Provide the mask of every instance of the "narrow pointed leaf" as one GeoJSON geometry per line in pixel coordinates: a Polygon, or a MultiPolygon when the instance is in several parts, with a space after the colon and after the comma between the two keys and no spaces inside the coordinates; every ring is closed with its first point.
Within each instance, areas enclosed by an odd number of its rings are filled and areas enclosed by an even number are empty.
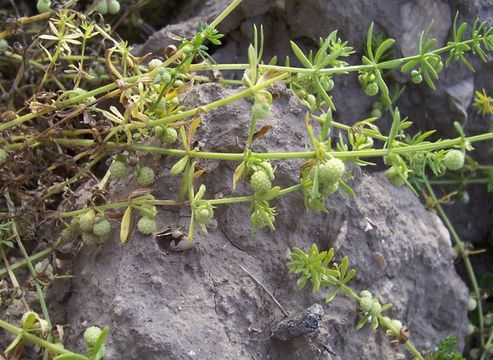
{"type": "Polygon", "coordinates": [[[120,232],[120,242],[123,244],[127,242],[131,227],[132,217],[132,207],[129,206],[125,211],[121,221],[120,232]]]}

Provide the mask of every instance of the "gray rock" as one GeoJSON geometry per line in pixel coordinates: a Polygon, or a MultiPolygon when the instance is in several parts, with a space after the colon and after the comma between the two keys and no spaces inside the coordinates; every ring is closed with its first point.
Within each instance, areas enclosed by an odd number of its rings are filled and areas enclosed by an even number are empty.
{"type": "Polygon", "coordinates": [[[276,324],[272,330],[272,336],[276,339],[283,341],[287,341],[292,339],[312,332],[318,328],[319,322],[325,313],[322,306],[318,304],[314,304],[307,309],[305,309],[276,324]]]}
{"type": "MultiPolygon", "coordinates": [[[[284,318],[268,295],[239,268],[239,263],[249,269],[289,312],[294,313],[315,303],[322,303],[324,294],[312,295],[310,289],[297,290],[295,280],[286,270],[286,251],[294,246],[307,250],[314,241],[321,249],[336,248],[336,261],[347,255],[358,272],[351,286],[358,292],[367,288],[383,302],[395,305],[388,315],[401,319],[411,332],[411,338],[421,350],[433,349],[439,339],[450,334],[463,338],[467,323],[467,289],[454,270],[450,240],[443,236],[442,225],[435,215],[427,211],[409,190],[393,188],[382,175],[372,176],[351,167],[353,179],[349,182],[358,196],[350,199],[337,193],[327,201],[328,215],[305,211],[301,193],[292,193],[272,202],[278,213],[275,232],[260,230],[252,237],[247,203],[217,207],[215,216],[219,227],[207,235],[197,234],[192,250],[181,253],[164,253],[152,237],[145,237],[134,231],[127,245],[120,245],[116,234],[101,247],[85,247],[79,253],[70,272],[74,274],[70,287],[60,283],[52,289],[52,313],[62,317],[53,321],[71,324],[73,331],[66,344],[70,348],[83,350],[82,333],[90,325],[109,326],[111,330],[107,346],[107,359],[236,359],[314,359],[332,349],[336,359],[374,358],[379,359],[396,359],[407,351],[403,348],[392,349],[384,332],[374,332],[367,328],[356,332],[355,325],[361,316],[354,302],[339,294],[327,307],[317,330],[286,342],[275,341],[271,336],[272,327],[284,318]]],[[[267,122],[273,127],[266,135],[254,143],[254,151],[301,151],[308,142],[304,129],[303,112],[281,86],[271,90],[279,93],[267,122]]],[[[204,113],[197,139],[203,142],[205,151],[240,151],[236,144],[236,136],[243,142],[247,135],[251,104],[245,99],[221,108],[204,113]]],[[[154,194],[159,199],[175,198],[179,185],[177,179],[168,175],[175,158],[142,158],[142,164],[152,164],[157,172],[154,194]]],[[[209,198],[232,195],[231,181],[236,164],[221,162],[214,171],[203,176],[209,198]]],[[[233,92],[212,84],[195,87],[185,98],[186,103],[198,105],[227,96],[233,92]]],[[[161,207],[157,219],[160,228],[182,226],[187,229],[190,209],[161,207]]],[[[288,186],[297,183],[300,161],[273,161],[277,167],[275,185],[288,186]]],[[[113,201],[127,198],[129,192],[138,187],[135,181],[110,183],[109,190],[113,201]]],[[[249,193],[243,182],[234,194],[249,193]]]]}

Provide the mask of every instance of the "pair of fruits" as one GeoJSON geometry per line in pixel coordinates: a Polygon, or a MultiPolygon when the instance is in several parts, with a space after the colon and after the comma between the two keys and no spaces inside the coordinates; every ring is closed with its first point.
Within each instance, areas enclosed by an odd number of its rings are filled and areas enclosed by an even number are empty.
{"type": "MultiPolygon", "coordinates": [[[[137,181],[139,185],[144,186],[148,186],[154,183],[155,179],[155,174],[153,170],[149,167],[143,167],[137,168],[137,181]]],[[[110,172],[112,176],[118,179],[121,179],[126,177],[128,173],[128,168],[125,162],[120,160],[115,160],[110,167],[110,172]]]]}

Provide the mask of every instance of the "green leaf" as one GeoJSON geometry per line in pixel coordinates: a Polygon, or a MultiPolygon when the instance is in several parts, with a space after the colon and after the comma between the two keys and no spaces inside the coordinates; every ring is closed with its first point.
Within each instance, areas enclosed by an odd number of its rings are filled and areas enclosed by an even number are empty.
{"type": "Polygon", "coordinates": [[[290,41],[291,47],[295,55],[302,64],[307,68],[311,69],[312,67],[312,65],[308,59],[303,53],[299,47],[292,41],[290,41]]]}
{"type": "Polygon", "coordinates": [[[19,333],[12,342],[3,353],[7,354],[16,348],[17,345],[21,342],[23,337],[23,333],[19,333]]]}
{"type": "Polygon", "coordinates": [[[249,76],[252,84],[255,84],[257,79],[257,55],[254,47],[250,44],[248,48],[249,71],[249,76]]]}
{"type": "Polygon", "coordinates": [[[105,327],[102,331],[93,347],[89,353],[89,357],[94,360],[100,360],[104,357],[105,353],[105,351],[104,342],[109,332],[109,328],[105,327]]]}
{"type": "Polygon", "coordinates": [[[316,270],[312,269],[311,270],[311,281],[313,285],[312,290],[312,294],[314,294],[318,292],[320,288],[321,281],[321,277],[319,273],[316,270]]]}
{"type": "Polygon", "coordinates": [[[309,278],[309,276],[308,275],[304,275],[297,280],[297,285],[299,289],[303,289],[305,287],[306,283],[309,278]]]}
{"type": "Polygon", "coordinates": [[[343,279],[345,275],[349,264],[349,260],[348,256],[346,256],[342,259],[340,267],[340,279],[343,279]]]}
{"type": "Polygon", "coordinates": [[[376,330],[377,329],[379,324],[378,319],[376,316],[372,316],[371,319],[371,326],[373,330],[376,330]]]}
{"type": "Polygon", "coordinates": [[[382,42],[378,48],[375,54],[375,60],[377,63],[384,53],[395,43],[395,40],[390,38],[382,42]]]}
{"type": "Polygon", "coordinates": [[[422,74],[425,81],[429,88],[430,87],[434,92],[436,89],[436,88],[429,74],[428,69],[425,65],[423,68],[422,74]]]}
{"type": "Polygon", "coordinates": [[[325,303],[328,303],[332,301],[338,293],[340,289],[338,287],[334,289],[325,297],[325,303]]]}
{"type": "Polygon", "coordinates": [[[363,328],[368,322],[368,320],[370,316],[371,315],[367,314],[361,318],[358,322],[356,326],[356,330],[359,330],[363,328]]]}
{"type": "Polygon", "coordinates": [[[55,357],[54,360],[87,360],[90,359],[85,356],[78,354],[63,354],[55,357]]]}
{"type": "Polygon", "coordinates": [[[343,280],[344,285],[345,284],[351,280],[356,274],[356,270],[355,269],[351,269],[343,280]]]}
{"type": "Polygon", "coordinates": [[[374,23],[372,22],[369,27],[367,34],[366,45],[368,57],[370,58],[370,60],[374,61],[375,59],[373,55],[372,43],[373,41],[372,36],[373,38],[373,33],[374,23]]]}
{"type": "Polygon", "coordinates": [[[175,176],[180,174],[180,173],[184,171],[189,159],[188,156],[184,156],[184,157],[174,164],[170,171],[171,174],[175,176]]]}

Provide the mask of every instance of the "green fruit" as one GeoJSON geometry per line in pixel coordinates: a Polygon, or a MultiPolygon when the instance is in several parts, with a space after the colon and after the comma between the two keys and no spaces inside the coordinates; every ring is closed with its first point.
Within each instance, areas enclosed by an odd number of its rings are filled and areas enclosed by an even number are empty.
{"type": "Polygon", "coordinates": [[[367,290],[364,290],[360,292],[360,297],[365,297],[372,298],[372,294],[367,290]]]}
{"type": "Polygon", "coordinates": [[[92,327],[87,328],[84,333],[83,336],[85,342],[88,348],[91,348],[95,346],[98,339],[102,331],[101,329],[95,326],[90,326],[92,327]]]}
{"type": "Polygon", "coordinates": [[[148,186],[155,182],[155,175],[153,169],[152,169],[148,167],[142,167],[139,172],[138,174],[137,181],[139,185],[144,186],[148,186]]]}
{"type": "Polygon", "coordinates": [[[116,0],[108,0],[108,12],[111,14],[117,14],[120,10],[120,3],[116,0]]]}
{"type": "Polygon", "coordinates": [[[325,91],[329,91],[333,89],[334,85],[334,81],[328,76],[322,76],[320,79],[320,83],[322,87],[325,91]]]}
{"type": "Polygon", "coordinates": [[[401,177],[398,172],[397,168],[394,167],[390,167],[385,173],[390,183],[395,186],[401,186],[405,183],[405,179],[407,179],[407,174],[403,173],[404,178],[401,177]]]}
{"type": "Polygon", "coordinates": [[[371,310],[370,310],[372,315],[375,316],[380,315],[382,308],[382,307],[378,300],[377,299],[373,299],[372,302],[371,310]]]}
{"type": "Polygon", "coordinates": [[[305,100],[306,100],[309,105],[310,109],[316,109],[317,106],[316,101],[316,97],[312,94],[308,94],[310,95],[307,95],[305,100]]]}
{"type": "Polygon", "coordinates": [[[60,234],[60,238],[62,241],[62,243],[66,243],[70,242],[74,240],[78,234],[78,229],[79,225],[77,223],[77,226],[71,225],[68,226],[62,230],[60,234]]]}
{"type": "Polygon", "coordinates": [[[373,303],[371,297],[361,297],[360,304],[359,302],[360,308],[363,312],[368,312],[372,309],[373,303]]]}
{"type": "Polygon", "coordinates": [[[49,0],[38,0],[36,6],[39,13],[45,13],[50,11],[51,10],[50,5],[51,7],[51,1],[49,0]]]}
{"type": "Polygon", "coordinates": [[[274,170],[272,166],[269,162],[265,161],[264,161],[258,165],[259,170],[266,172],[269,177],[270,181],[274,180],[274,170]]]}
{"type": "Polygon", "coordinates": [[[101,243],[102,241],[102,239],[92,232],[83,232],[82,235],[82,239],[85,245],[97,245],[101,243]]]}
{"type": "Polygon", "coordinates": [[[81,231],[86,232],[91,232],[94,224],[95,214],[94,210],[90,208],[90,210],[79,216],[79,224],[81,231]]]}
{"type": "Polygon", "coordinates": [[[250,184],[253,190],[257,193],[261,194],[266,192],[270,190],[272,185],[269,176],[266,172],[262,170],[257,170],[259,171],[254,172],[250,180],[250,184]]]}
{"type": "Polygon", "coordinates": [[[377,108],[373,109],[371,113],[372,117],[381,118],[383,114],[381,110],[377,108]]]}
{"type": "Polygon", "coordinates": [[[321,184],[333,184],[337,182],[339,178],[343,175],[345,171],[345,167],[344,162],[337,158],[333,158],[326,161],[319,165],[319,180],[321,184]]]}
{"type": "Polygon", "coordinates": [[[156,229],[156,222],[152,219],[148,217],[142,217],[138,222],[137,227],[139,231],[140,232],[145,235],[149,235],[153,233],[156,229]]]}
{"type": "Polygon", "coordinates": [[[256,98],[255,97],[254,103],[252,109],[252,116],[256,119],[261,119],[265,118],[270,114],[271,108],[271,104],[267,101],[261,101],[256,98]]]}
{"type": "Polygon", "coordinates": [[[368,83],[364,88],[365,93],[369,96],[373,96],[377,95],[379,90],[378,85],[374,82],[370,82],[372,83],[368,83]]]}
{"type": "Polygon", "coordinates": [[[110,168],[110,172],[112,176],[118,179],[121,179],[127,176],[128,169],[126,165],[125,162],[117,160],[116,160],[111,164],[110,168]]]}
{"type": "Polygon", "coordinates": [[[411,73],[411,81],[416,84],[417,84],[421,83],[423,79],[422,76],[419,71],[415,70],[414,69],[411,73]]]}
{"type": "Polygon", "coordinates": [[[94,9],[97,12],[101,13],[102,15],[106,15],[108,12],[108,4],[107,0],[99,0],[96,5],[94,9]]]}
{"type": "Polygon", "coordinates": [[[477,300],[474,298],[469,296],[467,306],[468,311],[472,311],[476,309],[477,305],[477,300]]]}
{"type": "Polygon", "coordinates": [[[172,128],[165,128],[163,131],[163,132],[160,137],[161,142],[164,143],[169,144],[173,144],[177,139],[178,135],[176,129],[172,128]]]}
{"type": "Polygon", "coordinates": [[[330,184],[323,184],[323,186],[321,189],[322,193],[325,195],[330,195],[335,193],[338,189],[338,187],[339,183],[337,182],[330,184]]]}
{"type": "Polygon", "coordinates": [[[3,39],[0,39],[0,49],[7,49],[8,45],[8,44],[7,40],[3,39]]]}
{"type": "Polygon", "coordinates": [[[396,319],[392,319],[391,322],[392,325],[399,330],[402,328],[402,323],[401,321],[396,319]]]}
{"type": "Polygon", "coordinates": [[[448,151],[444,158],[444,163],[445,167],[449,170],[458,170],[462,168],[464,164],[464,154],[460,151],[455,149],[453,150],[448,151]]]}
{"type": "Polygon", "coordinates": [[[8,156],[8,152],[5,150],[0,148],[0,166],[4,164],[5,164],[6,160],[7,162],[8,156]]]}
{"type": "Polygon", "coordinates": [[[105,219],[103,219],[98,222],[96,222],[93,226],[93,230],[94,234],[100,237],[104,237],[110,234],[111,230],[111,225],[109,221],[105,219]]]}
{"type": "Polygon", "coordinates": [[[212,208],[205,206],[200,206],[194,210],[194,217],[197,222],[203,224],[207,224],[213,217],[214,213],[212,209],[212,208]]]}
{"type": "Polygon", "coordinates": [[[159,59],[153,59],[149,62],[148,67],[150,71],[151,69],[151,71],[161,66],[164,63],[159,59]]]}

